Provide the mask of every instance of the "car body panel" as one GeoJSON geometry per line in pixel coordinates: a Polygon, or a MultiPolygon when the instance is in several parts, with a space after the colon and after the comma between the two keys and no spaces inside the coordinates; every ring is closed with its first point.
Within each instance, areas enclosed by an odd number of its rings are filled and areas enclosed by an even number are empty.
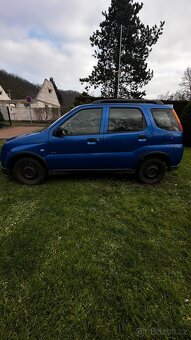
{"type": "Polygon", "coordinates": [[[90,104],[78,106],[60,118],[45,130],[39,132],[21,136],[7,140],[2,149],[0,158],[2,167],[5,171],[10,169],[11,163],[16,157],[24,155],[35,156],[42,160],[50,172],[74,170],[135,170],[141,160],[147,156],[158,155],[163,155],[169,158],[169,167],[175,168],[181,161],[183,154],[183,135],[181,131],[169,131],[158,128],[155,123],[151,113],[152,108],[164,109],[169,107],[168,105],[135,103],[106,103],[104,104],[90,104]],[[83,135],[54,136],[54,131],[62,124],[74,115],[80,110],[88,108],[102,108],[102,116],[100,128],[100,133],[83,135]],[[145,129],[141,131],[117,133],[107,133],[108,123],[109,109],[114,107],[137,108],[141,111],[144,116],[146,123],[145,129]]]}

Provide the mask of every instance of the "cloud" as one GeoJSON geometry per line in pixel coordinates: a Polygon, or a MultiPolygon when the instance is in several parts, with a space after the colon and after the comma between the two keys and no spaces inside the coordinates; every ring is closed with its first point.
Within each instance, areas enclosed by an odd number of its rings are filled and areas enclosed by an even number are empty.
{"type": "Polygon", "coordinates": [[[168,91],[173,92],[177,90],[185,69],[189,66],[191,66],[191,38],[190,40],[191,24],[190,16],[191,10],[191,0],[167,0],[144,0],[144,7],[142,11],[141,18],[143,22],[152,25],[159,23],[160,20],[165,22],[164,32],[157,43],[154,47],[148,60],[149,67],[154,70],[154,77],[150,83],[146,86],[146,90],[149,96],[156,97],[160,94],[168,91]]]}
{"type": "MultiPolygon", "coordinates": [[[[72,0],[68,1],[56,0],[34,0],[30,2],[22,0],[7,0],[1,1],[0,22],[0,43],[1,49],[0,68],[17,74],[35,83],[42,83],[44,79],[53,76],[58,86],[63,89],[70,89],[82,91],[83,87],[80,85],[79,78],[89,75],[96,60],[92,57],[93,51],[90,45],[89,37],[103,19],[101,12],[109,7],[110,0],[91,2],[87,0],[72,0]]],[[[191,24],[190,16],[191,10],[191,0],[160,0],[143,0],[144,6],[140,14],[144,23],[151,25],[157,24],[162,20],[166,21],[164,32],[155,46],[148,60],[149,67],[154,70],[154,77],[146,88],[148,96],[155,97],[164,92],[176,90],[185,69],[190,66],[191,54],[191,42],[190,38],[191,24]]]]}
{"type": "Polygon", "coordinates": [[[77,44],[65,47],[68,51],[64,51],[60,50],[48,43],[37,39],[26,39],[21,42],[9,40],[5,40],[1,42],[2,49],[1,60],[5,60],[4,64],[7,71],[12,67],[11,71],[20,75],[36,83],[42,83],[45,77],[53,76],[56,80],[57,84],[63,89],[75,89],[75,84],[79,83],[79,78],[83,68],[85,75],[88,71],[88,65],[91,70],[91,60],[89,57],[89,53],[87,53],[87,49],[82,46],[77,44]],[[17,72],[13,71],[17,69],[17,72]]]}
{"type": "Polygon", "coordinates": [[[0,34],[1,52],[0,67],[10,72],[16,73],[29,80],[37,83],[41,83],[45,77],[53,76],[58,86],[64,89],[74,89],[83,90],[78,78],[88,75],[91,71],[94,60],[92,56],[93,51],[90,46],[89,37],[101,20],[101,12],[104,8],[102,1],[98,0],[96,3],[90,4],[88,0],[64,2],[60,0],[49,0],[48,2],[44,0],[33,0],[30,6],[23,0],[8,0],[1,5],[0,20],[0,34]]]}

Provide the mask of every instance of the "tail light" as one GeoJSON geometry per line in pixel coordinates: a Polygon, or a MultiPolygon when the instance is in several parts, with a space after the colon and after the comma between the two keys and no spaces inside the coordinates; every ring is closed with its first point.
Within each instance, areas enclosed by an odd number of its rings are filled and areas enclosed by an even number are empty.
{"type": "Polygon", "coordinates": [[[179,118],[176,112],[175,111],[174,109],[173,112],[173,113],[177,121],[180,128],[180,132],[181,130],[183,133],[183,128],[179,118]]]}

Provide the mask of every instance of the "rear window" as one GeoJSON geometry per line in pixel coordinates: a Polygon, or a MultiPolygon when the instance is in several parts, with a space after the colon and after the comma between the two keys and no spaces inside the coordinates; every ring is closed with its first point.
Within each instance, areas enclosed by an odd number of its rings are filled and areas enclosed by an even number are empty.
{"type": "Polygon", "coordinates": [[[151,112],[154,119],[155,123],[157,126],[158,127],[165,130],[174,131],[181,131],[180,126],[172,109],[152,109],[151,112]]]}

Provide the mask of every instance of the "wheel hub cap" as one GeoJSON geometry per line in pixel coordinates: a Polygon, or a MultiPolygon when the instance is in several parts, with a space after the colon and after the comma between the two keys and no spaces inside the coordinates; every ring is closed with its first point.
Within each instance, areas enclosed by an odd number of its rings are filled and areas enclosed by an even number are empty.
{"type": "Polygon", "coordinates": [[[30,163],[28,164],[24,164],[22,168],[22,173],[25,178],[31,180],[31,179],[35,179],[38,175],[38,169],[33,165],[35,164],[30,163]]]}
{"type": "Polygon", "coordinates": [[[155,178],[158,174],[159,169],[157,165],[155,164],[150,164],[146,169],[146,175],[150,178],[155,178]]]}

